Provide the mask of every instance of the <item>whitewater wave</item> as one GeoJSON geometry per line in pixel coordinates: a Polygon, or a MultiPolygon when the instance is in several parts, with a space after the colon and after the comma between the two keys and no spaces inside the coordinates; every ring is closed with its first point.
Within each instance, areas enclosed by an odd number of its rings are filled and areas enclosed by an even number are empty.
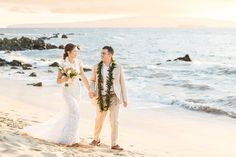
{"type": "MultiPolygon", "coordinates": [[[[202,112],[215,114],[219,115],[223,115],[228,116],[232,118],[236,118],[236,112],[233,111],[229,109],[221,107],[211,105],[203,100],[202,99],[192,100],[189,99],[188,101],[183,100],[179,100],[173,97],[167,98],[169,97],[164,97],[166,98],[160,98],[161,103],[167,105],[172,105],[184,108],[185,109],[191,110],[194,111],[198,111],[202,112]]],[[[232,100],[226,99],[224,99],[224,103],[231,102],[232,102],[232,100]]],[[[236,98],[232,99],[235,100],[236,100],[236,98]]]]}

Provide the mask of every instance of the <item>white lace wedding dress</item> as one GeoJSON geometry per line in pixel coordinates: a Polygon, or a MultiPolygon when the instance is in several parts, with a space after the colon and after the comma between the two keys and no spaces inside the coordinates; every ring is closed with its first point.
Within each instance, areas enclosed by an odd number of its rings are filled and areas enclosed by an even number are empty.
{"type": "MultiPolygon", "coordinates": [[[[24,128],[22,132],[27,134],[33,137],[45,140],[51,142],[61,144],[65,144],[70,145],[75,143],[79,143],[79,122],[80,112],[79,108],[80,94],[80,84],[79,77],[77,76],[72,80],[70,81],[68,86],[63,86],[63,96],[65,101],[65,105],[62,107],[60,112],[52,118],[47,121],[34,126],[31,126],[24,128]]],[[[61,66],[64,68],[71,68],[76,69],[78,73],[80,64],[76,61],[75,63],[70,63],[67,58],[62,64],[61,66]]]]}

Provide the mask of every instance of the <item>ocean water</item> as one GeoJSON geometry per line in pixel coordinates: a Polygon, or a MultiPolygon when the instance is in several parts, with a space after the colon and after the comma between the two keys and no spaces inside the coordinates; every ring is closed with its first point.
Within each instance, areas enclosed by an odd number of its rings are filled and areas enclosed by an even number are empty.
{"type": "MultiPolygon", "coordinates": [[[[171,28],[141,29],[124,28],[120,29],[116,28],[83,28],[78,29],[0,29],[0,34],[5,33],[0,38],[9,38],[25,36],[33,38],[52,35],[54,33],[75,33],[72,35],[68,35],[69,39],[54,38],[45,41],[57,45],[71,43],[79,44],[81,48],[78,58],[82,60],[85,66],[90,68],[100,60],[100,50],[105,45],[110,45],[114,47],[115,51],[115,58],[123,67],[125,72],[129,98],[130,106],[135,109],[148,109],[153,110],[160,107],[167,107],[178,106],[189,110],[209,112],[217,114],[223,114],[232,117],[236,117],[236,29],[177,29],[171,28]],[[189,63],[180,61],[166,62],[166,60],[184,56],[185,54],[189,54],[193,61],[189,63]]],[[[0,67],[0,77],[15,79],[27,80],[30,82],[42,81],[45,86],[56,86],[55,82],[57,74],[57,69],[47,66],[55,61],[60,61],[64,50],[56,49],[51,50],[37,50],[17,51],[6,55],[4,51],[0,51],[0,57],[9,61],[16,59],[33,64],[35,69],[27,71],[23,74],[16,73],[20,69],[14,70],[9,67],[0,67]],[[33,78],[27,76],[33,71],[37,73],[39,77],[33,78]],[[40,61],[43,57],[47,61],[40,61]],[[53,73],[47,71],[52,69],[53,73]]],[[[90,71],[85,75],[90,76],[90,71]]]]}

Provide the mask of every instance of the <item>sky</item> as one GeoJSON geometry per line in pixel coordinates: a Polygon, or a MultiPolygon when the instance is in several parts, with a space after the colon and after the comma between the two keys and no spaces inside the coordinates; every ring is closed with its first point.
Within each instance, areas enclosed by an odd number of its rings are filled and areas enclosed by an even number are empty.
{"type": "Polygon", "coordinates": [[[58,23],[86,23],[87,25],[100,26],[109,26],[113,27],[117,26],[132,27],[136,26],[139,27],[162,27],[201,26],[212,27],[210,26],[229,27],[236,27],[236,0],[157,0],[66,0],[0,0],[0,13],[1,17],[0,22],[0,27],[7,27],[12,25],[25,24],[23,25],[38,24],[44,24],[48,25],[58,23]],[[110,24],[109,20],[114,22],[115,25],[110,24]]]}

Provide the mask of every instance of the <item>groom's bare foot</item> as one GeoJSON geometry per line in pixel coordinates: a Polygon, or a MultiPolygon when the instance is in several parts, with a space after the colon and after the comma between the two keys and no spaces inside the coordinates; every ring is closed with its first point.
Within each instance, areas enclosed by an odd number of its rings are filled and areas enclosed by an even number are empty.
{"type": "Polygon", "coordinates": [[[111,149],[115,150],[119,150],[120,151],[125,150],[118,145],[114,145],[116,146],[112,146],[111,149]]]}
{"type": "Polygon", "coordinates": [[[94,140],[89,144],[95,146],[99,146],[100,144],[100,140],[96,141],[97,140],[94,140]]]}

